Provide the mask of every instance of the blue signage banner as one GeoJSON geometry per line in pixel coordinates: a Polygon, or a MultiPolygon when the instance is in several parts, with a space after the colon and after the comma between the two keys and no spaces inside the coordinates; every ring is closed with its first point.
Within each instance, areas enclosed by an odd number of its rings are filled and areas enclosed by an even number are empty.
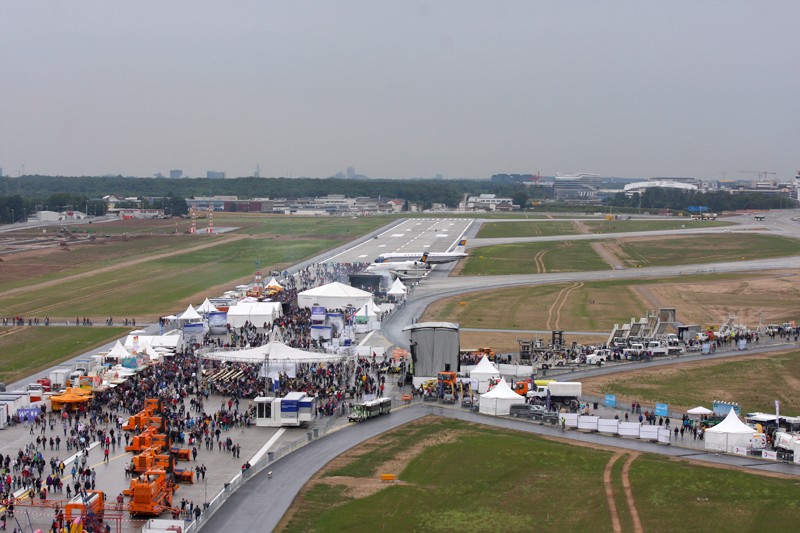
{"type": "Polygon", "coordinates": [[[604,402],[605,406],[614,408],[615,406],[616,408],[616,395],[612,394],[606,394],[605,397],[604,402]]]}
{"type": "Polygon", "coordinates": [[[662,403],[656,403],[656,405],[655,412],[656,416],[668,416],[668,404],[662,403]]]}

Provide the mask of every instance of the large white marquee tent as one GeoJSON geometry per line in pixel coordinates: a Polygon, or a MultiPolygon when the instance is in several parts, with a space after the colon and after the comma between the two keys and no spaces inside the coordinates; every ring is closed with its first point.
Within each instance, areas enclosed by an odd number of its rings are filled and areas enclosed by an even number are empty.
{"type": "Polygon", "coordinates": [[[739,419],[734,409],[731,409],[725,419],[718,424],[706,430],[704,434],[705,448],[707,450],[719,451],[733,453],[737,447],[750,449],[752,438],[757,432],[755,429],[748,426],[739,419]]]}
{"type": "Polygon", "coordinates": [[[327,309],[343,309],[349,306],[354,307],[358,309],[372,301],[372,294],[345,284],[337,282],[333,282],[319,287],[314,288],[298,293],[298,307],[303,308],[309,308],[316,305],[325,307],[327,309]]]}
{"type": "Polygon", "coordinates": [[[267,344],[258,347],[235,350],[223,350],[207,352],[201,355],[202,359],[222,360],[220,361],[247,363],[264,363],[261,373],[262,377],[266,374],[270,377],[276,377],[278,372],[282,372],[293,378],[296,374],[296,364],[301,363],[329,362],[342,360],[343,355],[320,352],[311,352],[291,347],[277,340],[273,340],[267,344]]]}
{"type": "Polygon", "coordinates": [[[241,328],[247,321],[258,327],[263,327],[264,323],[269,323],[282,315],[282,305],[278,302],[239,302],[238,304],[230,307],[227,312],[227,321],[233,328],[241,328]]]}
{"type": "Polygon", "coordinates": [[[496,416],[509,414],[511,405],[520,403],[524,403],[525,399],[521,396],[513,391],[505,380],[501,379],[496,386],[488,392],[480,396],[479,408],[479,412],[482,413],[496,416]]]}

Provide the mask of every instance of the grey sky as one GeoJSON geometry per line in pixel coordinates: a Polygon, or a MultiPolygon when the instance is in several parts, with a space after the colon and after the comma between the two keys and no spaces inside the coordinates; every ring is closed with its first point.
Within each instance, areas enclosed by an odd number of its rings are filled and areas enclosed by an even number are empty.
{"type": "Polygon", "coordinates": [[[210,169],[227,171],[228,176],[249,175],[259,162],[264,176],[326,176],[353,165],[359,173],[383,177],[486,177],[497,172],[589,172],[619,176],[683,176],[745,178],[737,170],[771,170],[787,178],[800,168],[800,2],[689,1],[685,2],[607,1],[347,1],[313,2],[229,1],[41,2],[4,0],[0,5],[0,161],[5,173],[16,176],[22,164],[29,173],[74,175],[116,173],[146,176],[178,167],[194,177],[210,169]]]}

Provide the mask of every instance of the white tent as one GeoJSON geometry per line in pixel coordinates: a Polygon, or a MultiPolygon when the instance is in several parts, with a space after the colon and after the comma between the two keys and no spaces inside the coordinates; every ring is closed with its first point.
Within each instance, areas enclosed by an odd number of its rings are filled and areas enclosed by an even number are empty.
{"type": "Polygon", "coordinates": [[[193,307],[189,305],[184,313],[178,316],[178,320],[185,322],[195,322],[201,320],[202,318],[193,307]]]}
{"type": "Polygon", "coordinates": [[[339,282],[335,282],[298,293],[298,307],[303,308],[309,308],[315,305],[323,306],[328,309],[343,309],[349,306],[359,308],[372,301],[372,294],[339,282]]]}
{"type": "Polygon", "coordinates": [[[296,377],[296,364],[303,363],[338,361],[342,360],[343,355],[319,352],[310,352],[291,347],[279,341],[273,340],[269,343],[259,347],[236,350],[228,350],[214,351],[200,355],[204,358],[233,362],[264,363],[261,373],[262,376],[276,377],[278,372],[286,373],[290,377],[296,377]]]}
{"type": "Polygon", "coordinates": [[[397,298],[399,298],[407,294],[407,288],[398,277],[387,292],[387,295],[397,298]]]}
{"type": "Polygon", "coordinates": [[[495,365],[489,361],[488,357],[484,356],[480,360],[478,364],[473,369],[469,371],[469,377],[478,380],[478,387],[477,392],[482,393],[486,392],[488,390],[489,380],[501,376],[495,365]]]}
{"type": "Polygon", "coordinates": [[[130,357],[131,355],[123,346],[121,342],[117,340],[114,346],[106,355],[108,357],[114,357],[119,358],[130,357]]]}
{"type": "Polygon", "coordinates": [[[700,406],[688,410],[687,413],[691,415],[706,415],[711,414],[714,412],[713,411],[709,409],[702,406],[700,406]]]}
{"type": "Polygon", "coordinates": [[[751,439],[757,432],[755,429],[748,426],[741,421],[736,414],[734,409],[731,409],[725,419],[718,424],[706,430],[704,434],[705,445],[705,449],[733,453],[737,447],[750,449],[751,445],[751,439]]]}
{"type": "Polygon", "coordinates": [[[488,392],[480,396],[479,408],[479,412],[496,416],[501,415],[508,415],[510,410],[511,405],[525,402],[524,398],[513,391],[505,380],[501,379],[495,387],[488,392]]]}
{"type": "Polygon", "coordinates": [[[218,310],[209,300],[207,297],[200,306],[196,308],[196,312],[205,315],[212,312],[217,312],[218,310]]]}
{"type": "Polygon", "coordinates": [[[257,327],[262,327],[266,323],[270,323],[282,315],[282,307],[280,302],[259,302],[240,302],[236,305],[229,307],[227,314],[227,321],[232,327],[237,328],[242,327],[247,321],[253,324],[257,327]]]}
{"type": "Polygon", "coordinates": [[[125,348],[131,350],[144,344],[148,344],[155,349],[165,349],[169,351],[176,351],[181,342],[181,335],[173,331],[172,334],[168,333],[164,335],[128,335],[124,344],[125,348]]]}
{"type": "Polygon", "coordinates": [[[272,277],[266,285],[265,288],[269,289],[270,288],[281,290],[283,289],[283,288],[276,279],[275,277],[272,277]]]}

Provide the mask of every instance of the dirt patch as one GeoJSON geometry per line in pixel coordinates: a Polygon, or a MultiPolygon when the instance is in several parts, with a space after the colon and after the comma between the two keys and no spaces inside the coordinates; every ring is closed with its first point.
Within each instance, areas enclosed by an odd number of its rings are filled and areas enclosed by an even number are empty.
{"type": "Polygon", "coordinates": [[[624,264],[617,254],[619,250],[618,246],[614,247],[613,243],[593,242],[589,244],[593,250],[613,269],[615,269],[619,266],[624,266],[624,264]],[[611,250],[613,246],[615,249],[611,250]]]}
{"type": "Polygon", "coordinates": [[[468,258],[465,258],[458,260],[456,264],[452,269],[449,274],[449,276],[460,276],[461,271],[462,271],[466,264],[466,262],[468,258]]]}
{"type": "Polygon", "coordinates": [[[576,231],[579,233],[585,234],[592,233],[591,229],[582,221],[577,220],[572,222],[573,225],[576,231]]]}
{"type": "MultiPolygon", "coordinates": [[[[346,452],[330,462],[312,477],[299,493],[277,527],[276,531],[282,531],[291,520],[298,508],[302,505],[309,490],[315,486],[321,484],[345,486],[344,494],[347,498],[354,499],[364,498],[376,493],[392,485],[409,483],[398,479],[390,482],[385,482],[380,479],[380,474],[393,474],[397,475],[416,457],[429,447],[453,442],[459,437],[469,432],[459,431],[460,432],[439,433],[421,441],[412,447],[402,451],[378,467],[376,475],[372,477],[326,476],[331,472],[350,464],[358,458],[380,446],[385,446],[387,439],[391,439],[392,433],[377,436],[346,452]]],[[[430,415],[401,427],[411,427],[436,423],[444,418],[430,415]]]]}
{"type": "Polygon", "coordinates": [[[653,290],[653,286],[638,285],[634,285],[630,287],[644,303],[645,302],[649,310],[656,311],[663,306],[660,299],[657,296],[653,290]]]}

